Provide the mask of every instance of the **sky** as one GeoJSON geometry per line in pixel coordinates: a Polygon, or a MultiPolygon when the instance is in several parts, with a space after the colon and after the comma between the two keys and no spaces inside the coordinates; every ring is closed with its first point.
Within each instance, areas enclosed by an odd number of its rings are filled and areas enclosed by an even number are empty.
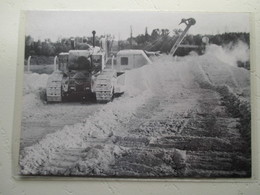
{"type": "Polygon", "coordinates": [[[25,34],[30,35],[36,40],[43,40],[49,38],[53,41],[55,41],[62,37],[88,36],[92,36],[92,31],[95,30],[97,36],[108,34],[114,35],[116,40],[126,40],[130,35],[130,26],[132,26],[133,37],[145,33],[146,26],[150,35],[152,30],[157,28],[162,29],[168,29],[172,32],[173,29],[179,28],[184,29],[186,24],[179,25],[182,18],[193,18],[196,20],[196,24],[189,29],[189,34],[199,34],[203,35],[208,34],[215,34],[229,32],[250,32],[250,15],[247,13],[223,13],[173,12],[149,12],[111,11],[110,12],[106,11],[27,11],[26,16],[25,34]]]}

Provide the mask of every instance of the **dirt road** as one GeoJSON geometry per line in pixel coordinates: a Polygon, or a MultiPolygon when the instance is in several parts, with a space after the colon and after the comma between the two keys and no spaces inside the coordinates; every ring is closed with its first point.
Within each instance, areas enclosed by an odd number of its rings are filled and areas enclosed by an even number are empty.
{"type": "Polygon", "coordinates": [[[115,171],[127,176],[168,176],[191,177],[218,177],[247,176],[250,168],[250,156],[246,155],[245,141],[241,136],[237,127],[239,124],[239,118],[233,118],[221,104],[221,97],[216,92],[205,89],[191,89],[193,96],[182,94],[181,99],[162,96],[153,97],[145,106],[137,110],[136,118],[128,124],[129,133],[132,137],[119,137],[117,144],[128,148],[128,152],[116,161],[113,167],[115,171]],[[143,144],[138,145],[139,141],[143,144]],[[170,101],[172,106],[168,105],[170,101]],[[143,159],[149,159],[148,162],[143,159]],[[144,141],[147,143],[143,146],[144,141]]]}

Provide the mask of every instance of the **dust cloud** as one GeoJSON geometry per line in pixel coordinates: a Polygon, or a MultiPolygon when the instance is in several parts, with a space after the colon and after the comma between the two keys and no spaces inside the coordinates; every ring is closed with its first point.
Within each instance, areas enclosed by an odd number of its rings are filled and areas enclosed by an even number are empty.
{"type": "Polygon", "coordinates": [[[229,65],[233,66],[237,66],[237,62],[239,61],[244,63],[248,61],[249,61],[250,54],[249,51],[249,46],[245,43],[241,41],[240,41],[236,43],[230,43],[226,45],[222,46],[220,46],[213,44],[207,46],[206,50],[205,55],[213,55],[219,59],[221,61],[229,65]]]}

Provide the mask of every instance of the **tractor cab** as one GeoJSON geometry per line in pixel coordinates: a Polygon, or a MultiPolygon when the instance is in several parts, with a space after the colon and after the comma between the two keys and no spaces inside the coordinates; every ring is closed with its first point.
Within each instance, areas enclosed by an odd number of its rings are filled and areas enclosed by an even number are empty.
{"type": "Polygon", "coordinates": [[[105,57],[103,53],[92,54],[88,51],[84,50],[72,50],[67,53],[63,52],[58,55],[58,65],[57,69],[62,72],[65,73],[73,71],[87,71],[93,74],[94,74],[101,71],[105,68],[105,61],[104,57],[105,57]]]}

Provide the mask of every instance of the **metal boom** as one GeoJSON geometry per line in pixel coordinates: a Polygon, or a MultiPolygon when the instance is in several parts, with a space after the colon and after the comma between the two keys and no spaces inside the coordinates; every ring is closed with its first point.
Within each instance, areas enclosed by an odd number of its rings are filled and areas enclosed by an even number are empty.
{"type": "Polygon", "coordinates": [[[170,51],[170,55],[174,55],[174,54],[182,41],[187,33],[187,32],[191,26],[195,24],[196,22],[197,21],[193,18],[189,18],[187,19],[182,19],[180,23],[181,25],[181,23],[185,23],[186,24],[186,28],[185,29],[179,37],[173,46],[170,51]]]}

